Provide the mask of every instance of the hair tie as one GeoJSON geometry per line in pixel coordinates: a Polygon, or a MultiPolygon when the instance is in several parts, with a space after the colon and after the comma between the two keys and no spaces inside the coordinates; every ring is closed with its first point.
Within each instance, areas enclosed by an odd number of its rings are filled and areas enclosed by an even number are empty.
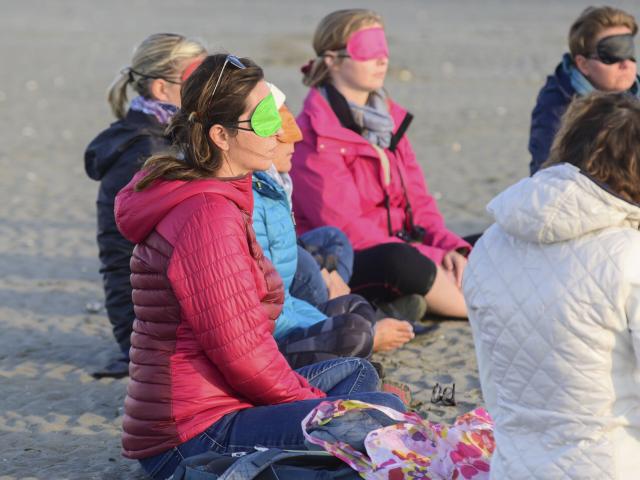
{"type": "Polygon", "coordinates": [[[188,117],[188,121],[193,124],[198,122],[197,113],[196,111],[192,111],[189,115],[188,117]]]}
{"type": "Polygon", "coordinates": [[[131,83],[135,82],[135,80],[133,74],[134,73],[131,67],[126,67],[122,69],[120,73],[124,75],[127,75],[127,83],[131,83]]]}
{"type": "Polygon", "coordinates": [[[310,59],[307,64],[303,65],[300,69],[301,72],[306,76],[308,76],[310,73],[312,68],[315,61],[315,59],[310,59]]]}

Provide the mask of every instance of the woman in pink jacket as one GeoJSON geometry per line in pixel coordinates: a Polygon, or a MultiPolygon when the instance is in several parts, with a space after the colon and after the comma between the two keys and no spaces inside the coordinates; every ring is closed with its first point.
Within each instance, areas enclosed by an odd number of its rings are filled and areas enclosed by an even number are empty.
{"type": "Polygon", "coordinates": [[[293,201],[299,233],[323,225],[333,225],[345,231],[356,251],[351,287],[353,291],[375,301],[389,301],[405,295],[418,294],[425,296],[431,312],[445,316],[466,317],[466,309],[460,286],[470,245],[461,238],[447,229],[435,201],[426,188],[424,176],[405,133],[413,116],[389,99],[383,87],[388,64],[388,50],[381,17],[373,11],[354,9],[332,12],[321,21],[315,33],[313,44],[317,57],[303,68],[304,83],[311,87],[298,120],[305,140],[297,144],[291,173],[296,187],[293,201]]]}

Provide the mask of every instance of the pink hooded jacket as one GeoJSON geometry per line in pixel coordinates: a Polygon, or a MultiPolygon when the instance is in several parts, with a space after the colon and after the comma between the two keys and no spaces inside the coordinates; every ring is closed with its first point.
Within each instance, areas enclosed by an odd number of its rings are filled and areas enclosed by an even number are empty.
{"type": "MultiPolygon", "coordinates": [[[[357,251],[385,243],[403,243],[398,237],[389,235],[384,197],[384,173],[378,153],[367,140],[355,132],[343,127],[327,101],[315,87],[310,90],[298,120],[304,139],[296,145],[291,173],[295,186],[293,202],[299,234],[322,225],[336,226],[345,232],[357,251]]],[[[448,230],[433,198],[429,193],[420,167],[408,139],[404,136],[400,141],[395,152],[385,149],[390,164],[391,182],[386,188],[390,198],[391,225],[394,232],[400,230],[406,221],[405,202],[401,178],[404,182],[413,213],[415,225],[422,226],[426,231],[423,244],[411,244],[438,265],[447,252],[461,248],[470,249],[470,245],[454,233],[448,230]]],[[[390,100],[390,111],[397,129],[408,112],[390,100]]]]}

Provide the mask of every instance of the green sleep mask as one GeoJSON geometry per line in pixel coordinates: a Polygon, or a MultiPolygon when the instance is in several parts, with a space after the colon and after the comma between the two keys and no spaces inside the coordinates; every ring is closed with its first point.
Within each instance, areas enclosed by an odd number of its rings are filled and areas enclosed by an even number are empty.
{"type": "Polygon", "coordinates": [[[275,135],[282,126],[282,121],[273,96],[271,93],[259,102],[250,119],[244,120],[238,120],[235,125],[229,125],[241,130],[252,131],[257,135],[264,138],[275,135]],[[244,128],[237,125],[244,123],[250,123],[251,128],[244,128]]]}

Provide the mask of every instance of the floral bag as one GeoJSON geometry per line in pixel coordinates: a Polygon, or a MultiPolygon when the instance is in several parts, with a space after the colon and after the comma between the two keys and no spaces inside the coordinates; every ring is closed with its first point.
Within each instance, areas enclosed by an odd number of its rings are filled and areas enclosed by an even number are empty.
{"type": "Polygon", "coordinates": [[[432,422],[422,419],[417,413],[402,413],[390,408],[354,400],[338,400],[333,402],[323,401],[302,421],[302,429],[307,441],[321,447],[348,464],[365,479],[386,480],[422,479],[426,480],[457,479],[485,480],[489,478],[490,459],[495,448],[492,419],[484,409],[478,408],[459,417],[452,426],[432,422]],[[364,440],[365,453],[338,439],[329,440],[318,432],[332,423],[349,422],[349,412],[376,410],[397,422],[368,432],[364,440]]]}

